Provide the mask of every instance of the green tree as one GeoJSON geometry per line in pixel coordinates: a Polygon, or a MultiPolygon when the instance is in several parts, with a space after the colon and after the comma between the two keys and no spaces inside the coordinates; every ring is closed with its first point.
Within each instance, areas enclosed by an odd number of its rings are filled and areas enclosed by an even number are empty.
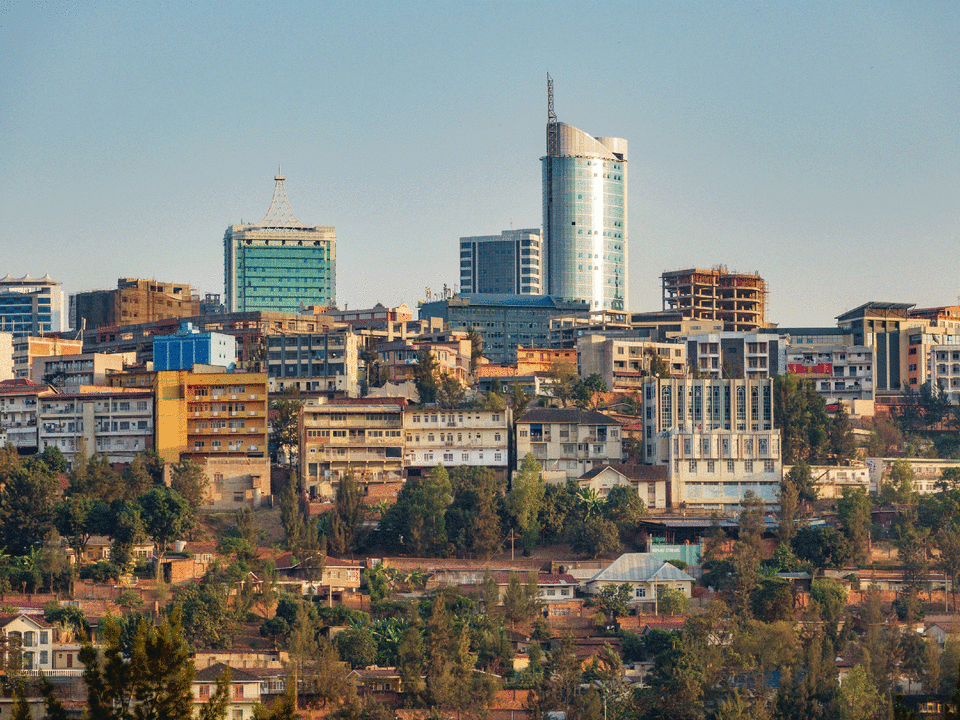
{"type": "Polygon", "coordinates": [[[617,526],[611,521],[599,516],[591,515],[584,519],[577,519],[570,524],[569,537],[571,548],[576,553],[592,557],[609,556],[619,553],[621,546],[617,526]]]}
{"type": "Polygon", "coordinates": [[[902,459],[898,459],[893,464],[889,472],[884,474],[880,493],[880,502],[884,504],[894,503],[909,504],[917,502],[918,495],[915,488],[915,473],[909,461],[902,459]]]}
{"type": "Polygon", "coordinates": [[[799,493],[796,484],[789,479],[789,474],[784,474],[780,484],[779,509],[779,522],[778,537],[781,543],[789,546],[795,536],[800,525],[800,520],[798,516],[799,508],[799,493]]]}
{"type": "Polygon", "coordinates": [[[225,720],[230,700],[231,678],[231,669],[228,665],[218,678],[215,693],[199,708],[198,720],[225,720]]]}
{"type": "Polygon", "coordinates": [[[418,556],[436,556],[446,551],[448,544],[446,525],[446,512],[452,498],[452,488],[447,470],[442,466],[437,466],[426,476],[409,478],[399,493],[396,503],[388,509],[380,523],[380,531],[384,542],[414,553],[418,556]]]}
{"type": "Polygon", "coordinates": [[[615,622],[617,618],[625,616],[629,614],[628,602],[633,598],[633,589],[627,582],[619,585],[611,584],[604,585],[597,594],[588,600],[590,605],[597,608],[598,612],[608,624],[615,622]]]}
{"type": "Polygon", "coordinates": [[[817,394],[814,384],[809,380],[804,380],[793,374],[776,376],[774,383],[774,414],[780,424],[782,437],[781,452],[784,463],[793,464],[801,460],[811,462],[824,460],[830,452],[829,431],[830,421],[827,415],[823,398],[817,394]]]}
{"type": "Polygon", "coordinates": [[[56,475],[43,462],[33,459],[22,461],[17,457],[15,448],[8,444],[7,448],[12,450],[12,457],[8,452],[2,461],[3,469],[0,484],[0,546],[13,555],[25,555],[35,544],[40,544],[52,525],[52,511],[58,489],[56,475]]]}
{"type": "Polygon", "coordinates": [[[426,688],[423,678],[425,663],[422,628],[418,616],[404,633],[403,639],[398,649],[398,655],[397,670],[399,674],[404,695],[415,705],[419,703],[426,688]]]}
{"type": "Polygon", "coordinates": [[[844,535],[834,528],[825,526],[805,527],[800,529],[793,541],[793,550],[799,559],[809,562],[819,569],[828,567],[837,568],[845,566],[852,556],[852,547],[844,535]]]}
{"type": "Polygon", "coordinates": [[[853,488],[846,486],[837,502],[837,514],[845,535],[850,542],[852,553],[851,560],[858,565],[862,564],[866,561],[870,547],[871,504],[864,489],[859,487],[853,488]]]}
{"type": "Polygon", "coordinates": [[[188,584],[179,589],[173,599],[173,605],[180,608],[184,636],[195,649],[230,649],[239,634],[240,629],[233,612],[228,605],[226,590],[218,583],[206,581],[198,584],[188,584]]]}
{"type": "Polygon", "coordinates": [[[146,538],[146,533],[141,516],[139,504],[120,499],[113,502],[110,507],[110,529],[108,533],[112,540],[111,559],[120,569],[129,569],[135,562],[132,552],[135,545],[145,542],[146,538]]]}
{"type": "Polygon", "coordinates": [[[91,537],[96,534],[107,534],[110,529],[110,512],[108,506],[101,500],[96,500],[80,495],[69,496],[53,506],[54,525],[59,533],[66,539],[69,546],[74,550],[78,569],[82,566],[84,553],[91,537]]]}
{"type": "Polygon", "coordinates": [[[276,439],[277,444],[284,452],[288,466],[291,466],[295,452],[299,445],[299,416],[303,406],[298,386],[294,384],[286,387],[282,395],[271,403],[271,410],[275,411],[276,415],[271,424],[272,433],[276,439]]]}
{"type": "Polygon", "coordinates": [[[207,502],[207,479],[202,466],[189,458],[184,458],[173,466],[171,482],[171,488],[185,498],[194,512],[207,502]]]}
{"type": "Polygon", "coordinates": [[[511,387],[510,400],[510,405],[515,419],[519,419],[523,414],[533,398],[527,395],[523,390],[518,382],[514,382],[511,387]]]}
{"type": "Polygon", "coordinates": [[[377,644],[371,631],[366,627],[348,628],[337,634],[334,639],[334,645],[341,659],[355,669],[366,667],[375,663],[377,656],[377,644]]]}
{"type": "Polygon", "coordinates": [[[546,489],[542,476],[542,467],[531,453],[527,453],[522,461],[520,469],[513,477],[512,486],[506,497],[505,506],[513,521],[515,526],[522,533],[524,548],[529,551],[536,547],[539,530],[539,517],[546,489]]]}
{"type": "Polygon", "coordinates": [[[436,403],[440,380],[440,372],[439,363],[435,355],[428,349],[422,349],[417,351],[417,360],[413,370],[414,381],[419,397],[419,402],[423,404],[431,404],[436,403]]]}
{"type": "Polygon", "coordinates": [[[838,720],[868,720],[881,717],[880,712],[883,706],[880,694],[863,665],[857,664],[850,672],[847,678],[839,688],[833,701],[830,714],[838,720]]]}
{"type": "Polygon", "coordinates": [[[835,644],[839,636],[839,625],[846,608],[847,594],[843,585],[831,578],[817,578],[812,581],[811,588],[811,597],[817,604],[817,615],[823,622],[828,635],[835,644]]]}
{"type": "Polygon", "coordinates": [[[636,534],[638,524],[642,517],[646,515],[646,508],[636,489],[627,485],[619,485],[610,489],[603,506],[603,513],[606,518],[615,524],[623,542],[630,541],[636,534]]]}
{"type": "Polygon", "coordinates": [[[55,446],[48,444],[40,455],[40,459],[52,473],[65,473],[68,469],[68,464],[66,459],[62,452],[55,446]]]}
{"type": "Polygon", "coordinates": [[[748,617],[751,607],[751,599],[759,581],[760,566],[762,554],[762,536],[765,526],[765,506],[762,500],[754,495],[753,491],[747,491],[744,495],[738,520],[738,538],[734,545],[730,561],[733,573],[731,590],[733,594],[734,607],[742,617],[748,617]]]}
{"type": "Polygon", "coordinates": [[[145,530],[152,537],[157,550],[156,577],[160,577],[163,558],[169,543],[188,532],[193,526],[190,503],[179,493],[171,488],[163,488],[157,487],[147,493],[140,499],[141,515],[145,530]]]}
{"type": "Polygon", "coordinates": [[[950,579],[951,591],[954,608],[956,608],[956,597],[957,585],[960,580],[960,529],[955,524],[950,524],[939,531],[934,538],[934,545],[939,551],[938,568],[944,572],[950,579]]]}
{"type": "Polygon", "coordinates": [[[773,622],[787,620],[792,617],[794,606],[792,593],[788,582],[779,578],[772,578],[766,577],[760,579],[751,596],[751,609],[755,618],[765,622],[773,622]]]}
{"type": "Polygon", "coordinates": [[[366,568],[363,572],[363,576],[367,583],[367,588],[371,598],[371,602],[377,602],[386,598],[389,592],[389,577],[383,563],[378,563],[372,567],[366,568]]]}
{"type": "Polygon", "coordinates": [[[689,607],[690,600],[684,592],[678,588],[658,588],[657,609],[660,614],[673,615],[677,615],[685,613],[689,607]]]}
{"type": "Polygon", "coordinates": [[[812,471],[810,465],[806,462],[801,460],[791,467],[787,474],[790,482],[795,486],[798,496],[799,503],[809,503],[818,500],[818,494],[815,482],[812,476],[812,471]]]}
{"type": "Polygon", "coordinates": [[[454,409],[463,407],[466,400],[466,388],[456,376],[443,372],[440,376],[437,388],[436,396],[436,400],[443,409],[454,409]]]}
{"type": "Polygon", "coordinates": [[[363,525],[369,513],[358,481],[351,471],[342,476],[338,484],[335,507],[330,515],[330,520],[328,544],[330,550],[336,555],[356,552],[363,541],[363,525]]]}
{"type": "Polygon", "coordinates": [[[602,400],[602,394],[607,392],[608,390],[601,376],[597,373],[593,373],[588,377],[578,381],[574,385],[572,393],[578,407],[584,409],[591,407],[597,410],[602,400]]]}
{"type": "Polygon", "coordinates": [[[828,432],[830,450],[833,460],[837,465],[854,458],[857,448],[852,426],[846,408],[841,404],[838,411],[829,425],[828,432]]]}
{"type": "Polygon", "coordinates": [[[475,374],[480,361],[484,357],[483,348],[483,339],[481,335],[473,326],[468,328],[467,337],[471,344],[471,373],[475,374]]]}
{"type": "Polygon", "coordinates": [[[663,379],[667,379],[671,377],[669,367],[660,354],[651,348],[645,349],[645,355],[649,358],[647,372],[649,376],[663,379]]]}
{"type": "Polygon", "coordinates": [[[446,514],[447,536],[459,551],[476,554],[486,560],[499,550],[505,536],[502,526],[500,512],[503,506],[503,488],[490,468],[456,467],[450,474],[454,495],[446,514]]]}
{"type": "Polygon", "coordinates": [[[548,375],[550,381],[550,389],[553,396],[560,402],[562,407],[567,407],[573,396],[574,387],[578,381],[577,369],[569,362],[558,361],[552,365],[548,375]]]}
{"type": "Polygon", "coordinates": [[[152,471],[153,458],[147,457],[143,454],[138,454],[131,463],[121,474],[122,491],[120,499],[130,501],[134,501],[147,492],[153,487],[162,483],[162,460],[157,456],[156,461],[160,462],[160,475],[159,482],[152,471]]]}
{"type": "Polygon", "coordinates": [[[128,657],[124,657],[119,624],[108,615],[100,625],[100,636],[103,644],[102,651],[86,642],[80,652],[80,659],[84,667],[83,676],[87,689],[87,703],[90,716],[102,720],[127,720],[131,718],[163,718],[173,720],[186,720],[193,717],[193,700],[191,685],[195,670],[187,645],[182,636],[179,611],[175,611],[160,624],[140,623],[128,657]]]}

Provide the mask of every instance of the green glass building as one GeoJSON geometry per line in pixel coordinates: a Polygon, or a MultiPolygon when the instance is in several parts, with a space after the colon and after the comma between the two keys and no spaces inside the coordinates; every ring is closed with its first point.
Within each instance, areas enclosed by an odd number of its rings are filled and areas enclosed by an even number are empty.
{"type": "Polygon", "coordinates": [[[283,175],[278,173],[272,202],[265,218],[258,224],[231,225],[224,234],[224,279],[226,303],[229,312],[270,311],[297,313],[310,306],[329,306],[336,302],[336,236],[334,227],[308,226],[300,222],[293,214],[286,194],[283,175]]]}

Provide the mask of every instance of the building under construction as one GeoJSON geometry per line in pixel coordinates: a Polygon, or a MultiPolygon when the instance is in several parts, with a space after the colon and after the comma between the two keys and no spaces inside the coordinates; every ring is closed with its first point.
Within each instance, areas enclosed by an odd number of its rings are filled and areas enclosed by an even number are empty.
{"type": "Polygon", "coordinates": [[[690,269],[662,273],[662,287],[663,309],[678,311],[687,319],[713,320],[722,322],[724,331],[749,331],[765,327],[766,283],[758,274],[728,272],[724,265],[711,269],[690,269]]]}

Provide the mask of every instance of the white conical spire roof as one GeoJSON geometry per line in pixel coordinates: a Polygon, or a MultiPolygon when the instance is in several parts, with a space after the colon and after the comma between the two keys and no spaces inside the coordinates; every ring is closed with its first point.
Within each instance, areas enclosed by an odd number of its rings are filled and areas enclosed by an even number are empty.
{"type": "Polygon", "coordinates": [[[300,222],[293,213],[290,207],[286,192],[281,168],[278,165],[278,173],[275,179],[276,183],[273,198],[269,209],[265,217],[257,226],[263,228],[304,228],[308,227],[300,222]]]}

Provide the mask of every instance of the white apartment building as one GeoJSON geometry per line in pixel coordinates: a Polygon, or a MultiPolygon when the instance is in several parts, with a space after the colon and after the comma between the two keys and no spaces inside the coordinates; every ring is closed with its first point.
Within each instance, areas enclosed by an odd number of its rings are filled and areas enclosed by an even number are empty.
{"type": "Polygon", "coordinates": [[[0,427],[5,431],[6,441],[15,445],[18,450],[26,453],[35,452],[38,446],[38,397],[55,394],[47,385],[39,385],[26,380],[14,380],[0,381],[0,427]]]}
{"type": "Polygon", "coordinates": [[[951,404],[960,403],[960,344],[951,344],[949,345],[934,345],[930,347],[928,366],[928,375],[931,387],[938,388],[944,393],[951,404]]]}
{"type": "Polygon", "coordinates": [[[767,333],[722,332],[718,333],[690,335],[680,339],[685,345],[689,364],[697,369],[701,377],[713,379],[726,378],[757,378],[772,377],[783,372],[785,361],[785,338],[767,333]]]}
{"type": "Polygon", "coordinates": [[[572,408],[536,408],[527,410],[516,423],[517,441],[517,470],[527,453],[532,453],[543,466],[543,477],[546,482],[563,483],[569,478],[574,479],[601,465],[622,462],[623,454],[621,424],[616,420],[599,412],[572,408]]]}
{"type": "Polygon", "coordinates": [[[39,398],[39,419],[38,448],[41,453],[48,446],[58,447],[71,465],[82,443],[88,455],[98,454],[105,456],[110,463],[130,463],[137,455],[154,446],[154,400],[152,392],[132,392],[115,389],[101,392],[51,395],[39,398]]]}
{"type": "Polygon", "coordinates": [[[825,345],[789,345],[786,350],[787,360],[786,371],[814,381],[817,393],[829,404],[840,402],[853,406],[853,401],[863,400],[872,402],[874,398],[874,352],[871,346],[850,346],[839,344],[825,345]]]}
{"type": "Polygon", "coordinates": [[[509,452],[510,410],[485,410],[477,409],[447,410],[432,408],[423,410],[404,410],[403,415],[404,447],[404,467],[407,478],[427,473],[438,464],[449,466],[489,467],[495,471],[499,479],[506,480],[509,468],[509,452]]]}
{"type": "Polygon", "coordinates": [[[687,350],[684,344],[611,337],[590,333],[577,339],[577,363],[580,376],[587,377],[595,373],[602,377],[607,388],[616,392],[632,392],[639,391],[645,378],[651,375],[650,368],[654,355],[661,359],[672,376],[681,378],[687,371],[687,350]]]}

